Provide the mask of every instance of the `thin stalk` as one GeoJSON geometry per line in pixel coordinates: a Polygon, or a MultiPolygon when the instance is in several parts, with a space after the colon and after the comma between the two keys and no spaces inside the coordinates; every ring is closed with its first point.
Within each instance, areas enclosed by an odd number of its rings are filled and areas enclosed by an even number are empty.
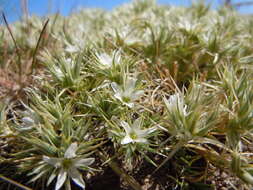
{"type": "Polygon", "coordinates": [[[4,20],[6,26],[9,32],[14,43],[15,48],[18,58],[18,65],[19,73],[18,71],[19,75],[19,81],[21,87],[22,79],[21,81],[22,73],[22,69],[21,60],[20,51],[16,41],[14,37],[10,27],[7,20],[5,15],[3,11],[2,14],[2,16],[4,20]]]}
{"type": "Polygon", "coordinates": [[[69,177],[68,178],[66,181],[65,186],[66,190],[71,190],[71,185],[69,177]]]}
{"type": "Polygon", "coordinates": [[[0,174],[0,179],[2,179],[2,180],[14,185],[24,190],[32,190],[32,189],[21,184],[15,181],[0,174]]]}
{"type": "Polygon", "coordinates": [[[186,143],[185,141],[179,141],[175,146],[173,150],[172,150],[164,161],[156,168],[152,174],[153,174],[158,171],[161,167],[163,167],[166,162],[172,158],[177,151],[183,147],[186,143]]]}
{"type": "MultiPolygon", "coordinates": [[[[111,159],[108,163],[108,164],[111,168],[118,176],[122,177],[123,180],[130,186],[135,190],[142,190],[142,188],[140,184],[131,176],[126,173],[119,167],[117,163],[112,160],[111,159]]],[[[102,159],[105,163],[107,159],[106,158],[102,152],[99,152],[98,154],[101,159],[102,159]]]]}
{"type": "Polygon", "coordinates": [[[44,34],[49,21],[49,19],[47,19],[40,34],[38,41],[36,45],[36,46],[35,50],[33,54],[32,64],[31,68],[32,66],[31,73],[32,73],[34,69],[34,66],[36,61],[36,57],[39,46],[42,39],[43,34],[44,34]]]}
{"type": "Polygon", "coordinates": [[[27,0],[21,0],[21,4],[22,12],[26,22],[28,21],[28,6],[27,2],[28,4],[27,0]]]}

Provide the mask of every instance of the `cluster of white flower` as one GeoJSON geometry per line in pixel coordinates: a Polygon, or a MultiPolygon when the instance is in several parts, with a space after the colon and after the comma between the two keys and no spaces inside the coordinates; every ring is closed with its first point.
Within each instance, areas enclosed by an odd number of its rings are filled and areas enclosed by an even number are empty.
{"type": "MultiPolygon", "coordinates": [[[[79,173],[78,168],[85,167],[87,167],[92,164],[95,160],[94,158],[87,158],[79,157],[76,154],[78,147],[77,143],[72,143],[67,149],[65,153],[63,158],[59,158],[53,157],[43,156],[43,161],[55,167],[59,171],[55,188],[55,190],[59,190],[62,187],[66,180],[70,178],[78,185],[83,189],[85,189],[85,183],[80,172],[79,173]]],[[[53,172],[49,178],[47,185],[48,185],[53,181],[57,174],[53,172]]]]}
{"type": "Polygon", "coordinates": [[[145,129],[141,129],[142,124],[142,120],[141,118],[137,118],[131,126],[127,123],[128,122],[122,121],[120,123],[123,128],[124,128],[125,132],[125,137],[121,140],[121,144],[123,145],[131,143],[148,143],[148,135],[149,135],[154,132],[157,128],[155,127],[153,127],[145,129]]]}
{"type": "Polygon", "coordinates": [[[174,112],[179,112],[182,116],[186,116],[190,113],[187,113],[187,106],[184,102],[184,99],[183,94],[177,93],[175,94],[170,96],[169,99],[164,98],[164,101],[166,106],[169,111],[174,112]]]}
{"type": "Polygon", "coordinates": [[[120,51],[115,51],[111,54],[113,55],[110,55],[106,53],[96,53],[96,56],[98,60],[100,70],[101,69],[108,69],[112,67],[114,65],[120,65],[121,61],[121,58],[120,51]]]}
{"type": "Polygon", "coordinates": [[[136,84],[137,80],[136,78],[128,77],[127,77],[125,81],[124,80],[123,85],[118,85],[117,83],[113,82],[111,85],[112,88],[115,94],[114,93],[114,97],[122,102],[122,103],[130,108],[133,108],[134,106],[134,101],[138,99],[144,92],[143,90],[137,90],[136,88],[136,84]]]}

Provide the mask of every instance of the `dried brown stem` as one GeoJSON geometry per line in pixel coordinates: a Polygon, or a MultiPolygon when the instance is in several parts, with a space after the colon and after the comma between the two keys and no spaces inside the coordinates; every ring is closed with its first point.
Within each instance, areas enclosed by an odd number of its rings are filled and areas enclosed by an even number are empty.
{"type": "Polygon", "coordinates": [[[33,55],[32,64],[32,68],[31,72],[33,72],[34,66],[36,62],[36,57],[39,46],[42,39],[43,34],[44,34],[49,21],[49,19],[47,19],[40,34],[38,41],[36,45],[35,51],[34,51],[33,55]]]}
{"type": "Polygon", "coordinates": [[[2,180],[14,185],[20,188],[20,189],[27,190],[32,190],[32,189],[21,184],[15,181],[0,174],[0,179],[2,179],[2,180]]]}
{"type": "Polygon", "coordinates": [[[18,56],[18,60],[19,76],[19,81],[21,82],[22,71],[21,60],[20,51],[15,39],[12,32],[7,20],[5,15],[3,11],[2,13],[2,16],[6,25],[7,28],[10,34],[15,46],[16,52],[18,56]]]}

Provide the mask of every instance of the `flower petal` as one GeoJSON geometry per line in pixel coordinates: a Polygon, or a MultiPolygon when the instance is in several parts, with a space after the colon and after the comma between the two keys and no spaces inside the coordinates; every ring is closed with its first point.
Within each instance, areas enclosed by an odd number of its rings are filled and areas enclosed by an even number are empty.
{"type": "Polygon", "coordinates": [[[50,176],[48,180],[46,185],[49,186],[56,176],[56,174],[55,169],[50,176]]]}
{"type": "Polygon", "coordinates": [[[112,88],[115,93],[122,94],[122,90],[117,83],[113,82],[112,81],[111,86],[112,88]]]}
{"type": "Polygon", "coordinates": [[[138,90],[136,91],[131,95],[131,99],[134,100],[138,99],[140,96],[144,94],[144,91],[142,90],[138,90]]]}
{"type": "Polygon", "coordinates": [[[150,134],[157,130],[157,128],[156,127],[152,127],[150,128],[141,130],[141,132],[137,134],[141,137],[145,137],[150,134]]]}
{"type": "Polygon", "coordinates": [[[133,108],[134,107],[134,103],[128,103],[124,102],[122,103],[130,108],[133,108]]]}
{"type": "Polygon", "coordinates": [[[138,138],[134,140],[134,142],[141,143],[146,143],[144,144],[148,143],[147,139],[143,138],[138,138]]]}
{"type": "Polygon", "coordinates": [[[76,142],[74,143],[73,143],[69,146],[64,155],[65,158],[72,158],[76,157],[76,152],[75,154],[76,150],[77,152],[78,146],[76,142]]]}
{"type": "Polygon", "coordinates": [[[67,45],[69,46],[65,48],[66,51],[70,53],[74,53],[79,51],[79,48],[77,46],[71,45],[67,45]]]}
{"type": "Polygon", "coordinates": [[[67,172],[65,170],[61,169],[59,173],[57,178],[57,182],[55,188],[55,190],[59,190],[61,188],[65,181],[67,176],[67,172]]]}
{"type": "Polygon", "coordinates": [[[21,119],[23,123],[27,126],[31,126],[35,123],[33,119],[30,117],[24,117],[21,119]]]}
{"type": "Polygon", "coordinates": [[[103,53],[99,55],[97,55],[97,56],[100,63],[102,65],[106,67],[110,67],[112,64],[112,60],[111,56],[107,55],[109,54],[103,53]]]}
{"type": "Polygon", "coordinates": [[[123,121],[120,121],[121,126],[123,127],[127,135],[128,134],[132,131],[132,129],[127,122],[123,121]]]}
{"type": "Polygon", "coordinates": [[[135,88],[135,84],[137,80],[136,78],[128,77],[125,82],[125,91],[129,91],[127,92],[132,93],[135,88]]]}
{"type": "Polygon", "coordinates": [[[73,167],[69,169],[68,172],[69,176],[71,177],[73,181],[83,189],[85,189],[85,183],[83,179],[81,174],[80,173],[76,168],[73,167]]]}
{"type": "Polygon", "coordinates": [[[121,143],[122,145],[132,143],[130,142],[134,142],[134,141],[129,135],[126,135],[121,141],[121,143]]]}
{"type": "Polygon", "coordinates": [[[72,162],[74,162],[74,166],[76,167],[87,166],[91,165],[95,160],[94,158],[77,158],[72,162]]]}
{"type": "Polygon", "coordinates": [[[60,165],[62,160],[62,158],[57,158],[53,157],[43,156],[43,161],[57,168],[61,166],[60,165]]]}
{"type": "Polygon", "coordinates": [[[140,129],[141,127],[142,122],[142,118],[139,118],[135,120],[132,126],[133,129],[140,129]]]}
{"type": "Polygon", "coordinates": [[[114,97],[122,102],[123,102],[122,98],[122,94],[118,93],[116,93],[115,92],[114,97]]]}

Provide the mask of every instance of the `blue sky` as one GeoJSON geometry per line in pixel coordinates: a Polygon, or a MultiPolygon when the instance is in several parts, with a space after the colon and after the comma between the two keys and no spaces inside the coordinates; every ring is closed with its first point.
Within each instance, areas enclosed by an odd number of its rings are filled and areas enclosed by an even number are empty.
{"type": "MultiPolygon", "coordinates": [[[[124,3],[130,2],[132,0],[28,0],[28,9],[30,14],[34,14],[42,16],[50,13],[54,13],[58,11],[63,15],[67,15],[78,7],[98,7],[103,8],[107,10],[111,10],[111,9],[124,3]]],[[[7,17],[9,22],[13,22],[19,19],[22,14],[20,0],[0,0],[0,7],[5,13],[7,17]]],[[[190,4],[191,0],[156,0],[162,4],[180,5],[186,6],[190,4]]],[[[253,13],[253,6],[247,6],[238,10],[242,13],[253,13]]],[[[211,1],[214,7],[218,5],[223,0],[208,0],[211,1]]],[[[232,0],[235,2],[243,2],[243,0],[232,0]]]]}

